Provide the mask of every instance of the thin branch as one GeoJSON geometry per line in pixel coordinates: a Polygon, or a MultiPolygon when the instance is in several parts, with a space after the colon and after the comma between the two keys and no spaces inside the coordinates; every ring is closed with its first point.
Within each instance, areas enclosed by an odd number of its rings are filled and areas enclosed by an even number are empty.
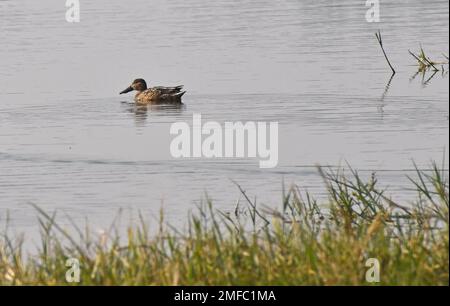
{"type": "Polygon", "coordinates": [[[393,74],[397,73],[396,72],[389,60],[386,53],[384,49],[381,35],[381,31],[379,29],[378,33],[375,33],[375,35],[381,48],[385,58],[388,64],[391,69],[393,74]]]}

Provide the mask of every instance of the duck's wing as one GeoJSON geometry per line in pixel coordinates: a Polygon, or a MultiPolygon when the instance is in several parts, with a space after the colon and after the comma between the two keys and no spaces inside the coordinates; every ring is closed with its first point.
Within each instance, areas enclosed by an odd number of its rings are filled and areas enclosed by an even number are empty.
{"type": "Polygon", "coordinates": [[[181,99],[181,97],[187,92],[185,91],[178,91],[180,92],[175,92],[164,94],[163,93],[160,97],[161,100],[171,100],[176,101],[177,99],[181,99]]]}
{"type": "Polygon", "coordinates": [[[158,86],[160,87],[154,87],[146,90],[138,94],[135,99],[139,103],[159,102],[166,103],[164,102],[171,103],[181,103],[181,98],[185,93],[185,91],[182,91],[183,86],[169,87],[164,87],[158,86]]]}
{"type": "Polygon", "coordinates": [[[150,89],[153,91],[158,91],[161,95],[170,94],[168,95],[176,94],[181,92],[183,88],[183,85],[178,85],[180,86],[169,87],[157,86],[150,89]]]}

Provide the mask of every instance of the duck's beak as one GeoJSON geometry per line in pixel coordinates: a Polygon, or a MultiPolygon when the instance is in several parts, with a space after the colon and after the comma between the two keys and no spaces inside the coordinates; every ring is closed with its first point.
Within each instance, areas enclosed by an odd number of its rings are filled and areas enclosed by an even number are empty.
{"type": "Polygon", "coordinates": [[[120,94],[124,94],[134,90],[130,85],[129,87],[124,90],[120,92],[120,94]]]}

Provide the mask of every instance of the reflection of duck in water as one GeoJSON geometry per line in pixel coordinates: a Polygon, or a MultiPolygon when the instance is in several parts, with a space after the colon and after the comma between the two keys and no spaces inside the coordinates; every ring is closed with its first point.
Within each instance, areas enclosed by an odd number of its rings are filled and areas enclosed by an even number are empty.
{"type": "Polygon", "coordinates": [[[166,104],[182,104],[181,99],[185,92],[186,91],[182,91],[183,86],[169,87],[157,87],[147,88],[147,85],[144,79],[135,79],[131,85],[119,94],[124,94],[134,90],[138,91],[137,92],[135,99],[136,104],[142,105],[155,103],[166,104]]]}
{"type": "Polygon", "coordinates": [[[134,115],[136,126],[145,126],[148,118],[152,113],[157,116],[170,116],[179,114],[185,110],[185,104],[181,103],[172,103],[168,104],[158,103],[140,104],[136,103],[131,103],[128,101],[121,101],[123,108],[123,110],[127,113],[134,115]]]}

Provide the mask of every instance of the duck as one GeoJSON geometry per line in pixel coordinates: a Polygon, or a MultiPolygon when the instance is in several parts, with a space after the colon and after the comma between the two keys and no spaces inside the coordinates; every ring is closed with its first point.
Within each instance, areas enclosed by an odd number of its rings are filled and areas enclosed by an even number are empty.
{"type": "Polygon", "coordinates": [[[135,98],[135,103],[140,105],[155,104],[182,104],[182,96],[187,92],[182,90],[184,85],[182,85],[171,87],[155,86],[157,87],[148,88],[145,80],[141,78],[134,80],[130,86],[119,93],[121,94],[125,94],[132,91],[137,91],[135,98]]]}

